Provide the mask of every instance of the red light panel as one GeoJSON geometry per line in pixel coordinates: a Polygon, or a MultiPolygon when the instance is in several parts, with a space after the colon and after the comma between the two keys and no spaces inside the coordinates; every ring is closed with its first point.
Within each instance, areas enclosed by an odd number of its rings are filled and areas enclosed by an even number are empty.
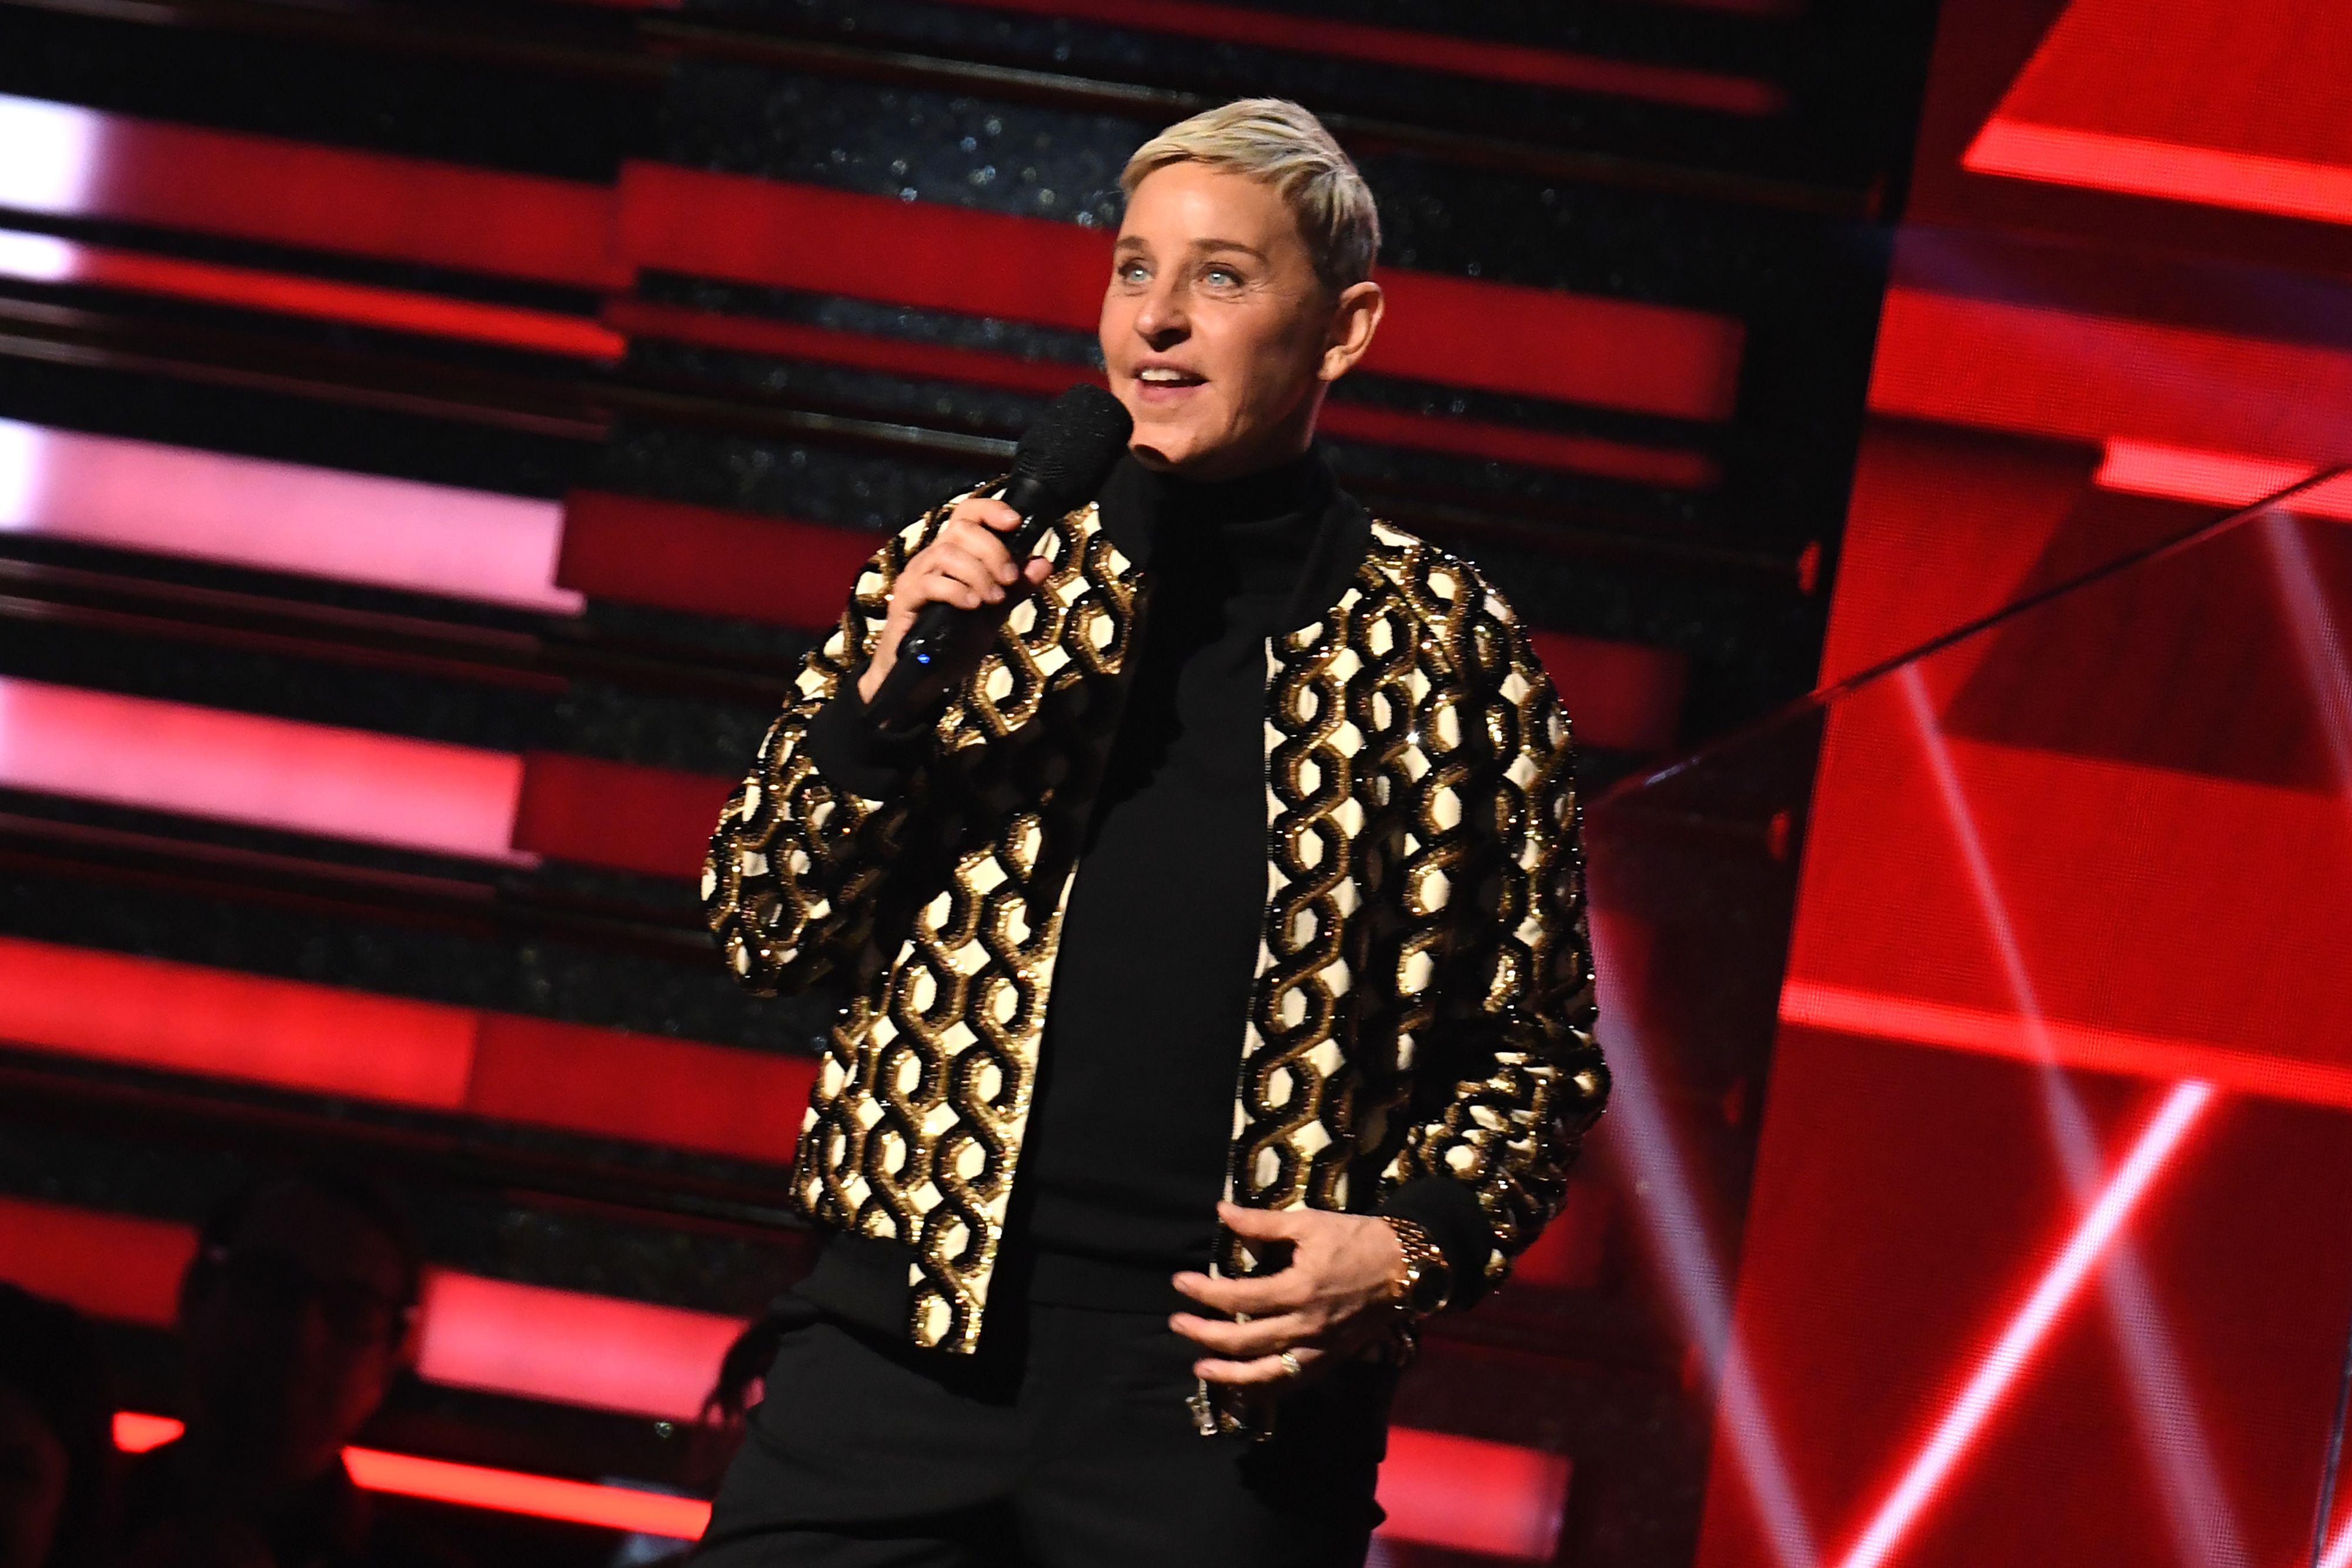
{"type": "Polygon", "coordinates": [[[578,612],[582,596],[553,581],[563,527],[561,508],[552,502],[0,420],[0,530],[566,614],[578,612]]]}
{"type": "Polygon", "coordinates": [[[416,1371],[435,1384],[689,1422],[697,1418],[726,1351],[745,1324],[719,1314],[436,1270],[425,1293],[416,1371]]]}
{"type": "Polygon", "coordinates": [[[0,936],[0,1040],[26,1048],[153,1070],[188,1073],[436,1111],[462,1110],[473,1063],[476,1017],[469,1010],[160,960],[0,936]]]}
{"type": "Polygon", "coordinates": [[[734,779],[550,752],[532,752],[527,757],[513,841],[517,850],[683,880],[698,877],[709,841],[734,779]]]}
{"type": "Polygon", "coordinates": [[[1517,1561],[1549,1563],[1556,1549],[1570,1477],[1571,1462],[1563,1456],[1464,1437],[1392,1427],[1387,1458],[1381,1469],[1377,1500],[1389,1517],[1378,1532],[1384,1537],[1517,1561]]]}
{"type": "Polygon", "coordinates": [[[163,1328],[175,1321],[178,1284],[195,1251],[194,1231],[192,1227],[126,1215],[101,1213],[26,1198],[0,1197],[0,1279],[32,1293],[68,1303],[88,1315],[163,1328]]]}
{"type": "Polygon", "coordinates": [[[0,782],[19,789],[456,856],[508,861],[522,779],[522,759],[507,754],[359,730],[0,676],[0,782]]]}
{"type": "Polygon", "coordinates": [[[64,217],[116,219],[298,246],[594,287],[625,287],[632,276],[612,255],[612,193],[607,187],[133,118],[37,99],[0,95],[1,206],[64,217]]]}

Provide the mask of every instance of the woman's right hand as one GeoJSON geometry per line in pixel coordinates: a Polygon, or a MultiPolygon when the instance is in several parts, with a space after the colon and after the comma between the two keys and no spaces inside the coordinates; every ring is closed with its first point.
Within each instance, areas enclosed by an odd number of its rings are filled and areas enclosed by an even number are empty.
{"type": "MultiPolygon", "coordinates": [[[[1022,516],[1005,502],[992,497],[970,497],[957,503],[934,539],[908,560],[894,582],[887,617],[867,667],[858,682],[860,699],[870,702],[896,663],[898,647],[923,607],[939,601],[970,611],[988,611],[983,622],[992,631],[1018,600],[1045,580],[1052,563],[1038,556],[1015,563],[1001,536],[1019,527],[1022,516]]],[[[975,659],[985,642],[975,635],[958,643],[957,654],[975,659]]],[[[931,679],[939,686],[961,676],[963,671],[941,669],[931,679]]]]}

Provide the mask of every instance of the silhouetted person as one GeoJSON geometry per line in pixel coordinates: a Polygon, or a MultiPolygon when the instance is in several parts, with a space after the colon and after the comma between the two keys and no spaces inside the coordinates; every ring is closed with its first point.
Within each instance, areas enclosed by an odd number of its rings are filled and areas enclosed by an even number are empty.
{"type": "Polygon", "coordinates": [[[412,1230],[394,1202],[373,1183],[343,1173],[315,1170],[262,1179],[234,1197],[207,1219],[179,1294],[178,1324],[187,1355],[186,1432],[135,1463],[125,1492],[130,1563],[136,1568],[371,1568],[449,1562],[448,1552],[360,1493],[345,1469],[341,1452],[378,1408],[410,1355],[422,1261],[412,1230]]]}
{"type": "Polygon", "coordinates": [[[0,1285],[0,1568],[92,1568],[110,1560],[113,1463],[110,1399],[89,1327],[69,1308],[0,1285]]]}

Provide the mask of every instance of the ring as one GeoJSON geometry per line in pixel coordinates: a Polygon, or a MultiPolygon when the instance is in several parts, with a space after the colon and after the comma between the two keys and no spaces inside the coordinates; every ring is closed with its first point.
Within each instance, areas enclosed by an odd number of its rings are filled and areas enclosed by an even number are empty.
{"type": "Polygon", "coordinates": [[[1284,1367],[1287,1377],[1295,1380],[1303,1375],[1303,1364],[1293,1352],[1286,1350],[1279,1354],[1277,1358],[1284,1367]]]}

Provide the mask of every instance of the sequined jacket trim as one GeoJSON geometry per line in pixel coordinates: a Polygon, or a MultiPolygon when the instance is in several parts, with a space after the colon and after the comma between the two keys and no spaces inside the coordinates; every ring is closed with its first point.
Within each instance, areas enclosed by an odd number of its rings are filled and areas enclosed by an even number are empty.
{"type": "MultiPolygon", "coordinates": [[[[1377,521],[1363,559],[1318,621],[1268,640],[1265,710],[1268,896],[1236,1092],[1227,1190],[1245,1206],[1370,1211],[1403,1183],[1437,1176],[1468,1187],[1493,1237],[1484,1272],[1493,1283],[1559,1206],[1566,1172],[1609,1087],[1597,1045],[1568,718],[1509,609],[1466,562],[1377,521]]],[[[1091,506],[1059,520],[1041,545],[1053,568],[938,715],[933,754],[890,799],[866,799],[819,772],[804,743],[811,723],[866,660],[898,573],[945,520],[945,506],[892,537],[866,566],[839,625],[814,652],[719,822],[702,882],[706,910],[734,974],[765,995],[825,982],[846,991],[794,1150],[793,1197],[814,1221],[911,1247],[908,1338],[920,1346],[974,1348],[1030,1108],[1057,941],[1087,807],[1118,718],[1122,668],[1149,603],[1149,575],[1118,550],[1091,506]]],[[[1220,1237],[1219,1269],[1242,1273],[1252,1262],[1234,1238],[1220,1237]]]]}

